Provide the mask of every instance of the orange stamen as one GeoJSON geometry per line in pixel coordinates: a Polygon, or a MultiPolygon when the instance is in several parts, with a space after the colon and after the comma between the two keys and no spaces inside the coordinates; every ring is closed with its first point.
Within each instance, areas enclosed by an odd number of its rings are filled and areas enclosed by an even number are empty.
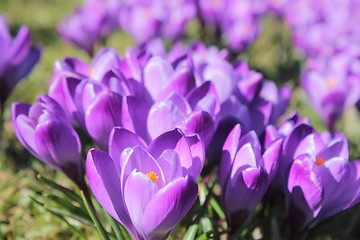
{"type": "Polygon", "coordinates": [[[336,85],[336,80],[335,82],[334,78],[328,78],[327,81],[327,83],[330,88],[334,88],[336,85]]]}
{"type": "Polygon", "coordinates": [[[155,174],[157,173],[151,172],[145,175],[150,178],[152,181],[153,182],[155,182],[159,177],[155,174]]]}
{"type": "Polygon", "coordinates": [[[94,69],[90,68],[88,71],[88,75],[91,76],[92,76],[92,75],[94,71],[94,69]]]}
{"type": "Polygon", "coordinates": [[[323,165],[326,161],[324,160],[320,157],[316,157],[316,165],[319,166],[323,165]]]}

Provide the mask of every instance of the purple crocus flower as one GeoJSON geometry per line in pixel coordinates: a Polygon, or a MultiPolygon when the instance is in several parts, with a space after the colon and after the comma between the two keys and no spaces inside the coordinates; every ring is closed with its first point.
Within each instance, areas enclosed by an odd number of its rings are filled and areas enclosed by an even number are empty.
{"type": "Polygon", "coordinates": [[[86,174],[92,191],[99,202],[116,220],[123,224],[136,240],[165,239],[170,235],[173,228],[190,209],[197,197],[198,189],[196,179],[200,173],[204,162],[204,150],[203,145],[196,136],[186,138],[181,131],[177,129],[162,134],[147,146],[139,136],[123,128],[114,128],[109,138],[109,155],[101,150],[91,149],[88,154],[86,164],[86,174]]]}
{"type": "Polygon", "coordinates": [[[227,221],[233,231],[242,226],[246,221],[266,192],[278,169],[282,143],[282,139],[276,138],[268,145],[264,152],[254,131],[244,134],[240,125],[236,125],[228,136],[224,144],[222,156],[219,172],[219,180],[222,191],[222,204],[227,221]]]}
{"type": "Polygon", "coordinates": [[[175,67],[172,66],[170,62],[165,59],[158,56],[153,56],[147,63],[143,71],[143,81],[144,85],[152,97],[153,101],[158,101],[164,99],[173,91],[175,91],[184,96],[185,96],[196,86],[193,70],[192,60],[190,58],[186,59],[180,63],[175,67]]]}
{"type": "Polygon", "coordinates": [[[198,134],[205,144],[206,147],[211,139],[215,130],[216,125],[215,122],[215,118],[220,109],[220,103],[214,88],[210,82],[206,82],[201,86],[192,90],[186,98],[175,92],[171,92],[166,99],[153,104],[149,112],[147,123],[149,135],[153,138],[175,127],[178,127],[183,130],[186,135],[198,134]],[[162,124],[158,124],[161,120],[162,124]]]}
{"type": "Polygon", "coordinates": [[[74,98],[83,121],[80,125],[84,128],[100,147],[106,148],[111,129],[116,126],[121,126],[135,132],[141,136],[146,140],[148,140],[148,136],[146,128],[146,121],[149,109],[144,103],[134,96],[122,96],[109,88],[103,84],[99,84],[90,80],[82,81],[77,88],[74,98]]]}
{"type": "Polygon", "coordinates": [[[85,183],[83,178],[84,174],[84,168],[81,153],[81,144],[78,136],[62,108],[56,101],[45,95],[41,95],[35,104],[31,105],[26,103],[13,103],[11,110],[11,118],[16,136],[25,148],[36,157],[58,171],[63,173],[77,184],[83,189],[85,183]]]}
{"type": "Polygon", "coordinates": [[[339,133],[331,134],[328,132],[321,133],[316,132],[313,128],[305,124],[299,124],[284,141],[282,165],[281,172],[283,176],[286,192],[286,197],[293,234],[299,234],[315,225],[320,221],[352,206],[360,201],[360,160],[349,162],[347,139],[343,134],[339,133]]]}
{"type": "Polygon", "coordinates": [[[173,41],[179,39],[183,35],[187,22],[194,17],[196,11],[194,1],[188,0],[161,0],[157,1],[145,0],[127,0],[122,2],[119,17],[120,24],[123,29],[133,37],[138,44],[142,44],[156,37],[163,37],[173,41]]]}
{"type": "MultiPolygon", "coordinates": [[[[349,106],[353,106],[360,97],[360,71],[357,67],[360,63],[359,59],[354,52],[342,51],[330,57],[313,59],[309,59],[307,66],[301,77],[302,82],[302,86],[309,97],[313,106],[319,113],[329,130],[334,131],[335,125],[338,120],[342,115],[345,108],[349,106]]],[[[358,53],[360,57],[360,50],[358,53]]]]}
{"type": "Polygon", "coordinates": [[[244,0],[240,1],[236,0],[199,0],[198,6],[201,20],[204,25],[212,25],[216,28],[216,32],[222,35],[228,45],[235,51],[242,51],[251,43],[255,40],[259,32],[260,16],[264,9],[264,5],[262,1],[255,0],[244,0]]]}
{"type": "Polygon", "coordinates": [[[118,27],[117,21],[117,17],[119,9],[119,3],[115,0],[87,0],[83,7],[76,9],[74,14],[66,17],[58,27],[58,31],[61,37],[86,51],[91,56],[93,55],[94,45],[101,40],[101,38],[108,36],[118,27]]]}
{"type": "Polygon", "coordinates": [[[29,29],[25,26],[22,26],[19,30],[16,37],[12,39],[7,25],[4,16],[0,14],[0,85],[0,108],[1,108],[11,93],[16,84],[21,80],[26,77],[39,60],[41,53],[40,47],[31,47],[31,38],[29,29]]]}

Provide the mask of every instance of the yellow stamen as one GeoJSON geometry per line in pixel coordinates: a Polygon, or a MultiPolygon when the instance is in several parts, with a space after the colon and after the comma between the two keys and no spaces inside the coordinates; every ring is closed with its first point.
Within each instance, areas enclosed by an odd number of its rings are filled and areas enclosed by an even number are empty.
{"type": "Polygon", "coordinates": [[[323,165],[326,161],[324,160],[320,157],[316,157],[316,165],[319,166],[323,165]]]}
{"type": "Polygon", "coordinates": [[[155,172],[151,172],[145,175],[148,177],[154,182],[159,178],[156,174],[155,172]]]}

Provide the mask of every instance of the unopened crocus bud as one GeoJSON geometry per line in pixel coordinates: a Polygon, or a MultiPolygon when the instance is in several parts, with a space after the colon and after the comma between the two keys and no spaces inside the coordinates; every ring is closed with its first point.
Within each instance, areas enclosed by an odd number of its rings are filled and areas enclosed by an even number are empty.
{"type": "Polygon", "coordinates": [[[282,140],[278,138],[268,145],[267,149],[263,152],[259,141],[254,131],[244,134],[241,129],[240,125],[236,125],[230,133],[224,144],[222,157],[219,172],[219,177],[222,194],[222,204],[227,222],[233,231],[242,226],[247,220],[266,192],[277,171],[279,164],[279,156],[281,152],[282,140]]]}
{"type": "Polygon", "coordinates": [[[71,125],[70,121],[61,107],[56,101],[45,95],[41,95],[35,104],[31,105],[26,103],[12,103],[12,121],[15,133],[17,137],[24,147],[30,151],[33,155],[53,168],[63,173],[71,179],[82,188],[84,172],[83,162],[81,154],[81,145],[79,137],[71,125]]]}
{"type": "Polygon", "coordinates": [[[40,47],[31,47],[31,38],[29,29],[25,26],[22,26],[19,30],[16,37],[12,39],[9,29],[7,25],[4,17],[0,14],[0,85],[0,108],[1,108],[11,93],[16,84],[21,80],[26,77],[36,64],[39,60],[41,52],[40,47]]]}

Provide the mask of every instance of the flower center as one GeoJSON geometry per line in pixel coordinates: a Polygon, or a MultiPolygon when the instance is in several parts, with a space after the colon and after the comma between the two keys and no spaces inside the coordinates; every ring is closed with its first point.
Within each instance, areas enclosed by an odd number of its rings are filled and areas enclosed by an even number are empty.
{"type": "Polygon", "coordinates": [[[330,78],[327,79],[327,84],[330,88],[334,88],[336,86],[336,82],[335,79],[330,77],[330,78]]]}
{"type": "Polygon", "coordinates": [[[320,157],[316,157],[316,165],[319,166],[323,165],[326,161],[324,160],[320,157]]]}
{"type": "Polygon", "coordinates": [[[93,68],[89,68],[88,73],[89,76],[93,76],[92,75],[94,71],[94,69],[93,68]]]}
{"type": "Polygon", "coordinates": [[[155,172],[151,172],[147,174],[144,174],[152,180],[152,182],[154,182],[159,178],[156,174],[155,172]]]}

